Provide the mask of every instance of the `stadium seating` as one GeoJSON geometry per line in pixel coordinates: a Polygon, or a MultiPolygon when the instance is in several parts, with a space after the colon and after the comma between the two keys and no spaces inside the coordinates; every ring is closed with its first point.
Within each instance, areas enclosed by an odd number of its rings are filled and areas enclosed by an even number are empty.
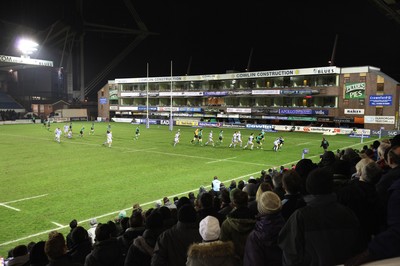
{"type": "Polygon", "coordinates": [[[20,109],[24,109],[24,107],[17,102],[10,96],[7,94],[3,92],[0,92],[0,110],[9,110],[20,109]]]}

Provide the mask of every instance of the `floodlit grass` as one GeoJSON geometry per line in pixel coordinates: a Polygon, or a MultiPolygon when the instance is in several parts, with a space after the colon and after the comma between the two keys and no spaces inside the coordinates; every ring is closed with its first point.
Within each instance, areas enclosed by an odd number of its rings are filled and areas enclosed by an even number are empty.
{"type": "MultiPolygon", "coordinates": [[[[32,241],[45,240],[49,231],[56,229],[64,233],[69,231],[68,223],[75,218],[87,229],[90,218],[97,217],[101,223],[112,219],[122,210],[129,210],[134,203],[139,203],[146,209],[153,207],[155,201],[165,196],[186,195],[191,191],[197,191],[200,186],[209,186],[215,174],[227,187],[232,179],[246,180],[252,175],[259,176],[261,170],[284,165],[288,167],[300,160],[303,148],[308,148],[311,152],[305,156],[318,162],[322,150],[319,146],[322,138],[321,134],[293,133],[267,133],[263,149],[243,150],[238,147],[228,148],[234,129],[224,129],[224,143],[215,147],[190,144],[194,128],[186,127],[177,127],[171,132],[167,126],[151,125],[149,130],[144,125],[140,125],[141,133],[139,140],[134,140],[136,125],[112,123],[113,141],[112,148],[102,146],[108,123],[95,123],[95,135],[88,135],[91,123],[83,122],[73,122],[74,135],[72,139],[62,137],[60,145],[54,141],[54,130],[58,125],[63,130],[63,124],[52,124],[50,133],[41,124],[23,125],[0,125],[0,174],[1,178],[0,193],[0,255],[5,257],[8,250],[19,244],[26,244],[32,241]],[[281,135],[286,139],[283,149],[277,153],[272,151],[273,140],[281,135]],[[171,143],[178,128],[181,130],[181,141],[175,148],[171,143]],[[86,126],[84,138],[78,136],[82,125],[86,126]]],[[[331,150],[342,149],[348,147],[360,148],[365,144],[371,144],[374,139],[365,139],[364,144],[360,144],[360,139],[343,136],[327,136],[331,150]]],[[[241,130],[244,145],[251,131],[258,135],[258,130],[241,130]]],[[[203,143],[208,140],[209,128],[204,128],[203,143]]],[[[214,133],[214,142],[218,142],[219,129],[212,129],[214,133]]]]}

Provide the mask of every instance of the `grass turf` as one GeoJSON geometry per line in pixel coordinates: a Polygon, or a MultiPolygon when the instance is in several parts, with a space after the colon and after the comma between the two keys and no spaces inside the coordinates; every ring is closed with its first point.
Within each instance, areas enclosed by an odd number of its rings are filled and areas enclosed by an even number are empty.
{"type": "MultiPolygon", "coordinates": [[[[194,129],[189,127],[174,127],[172,133],[167,126],[152,125],[147,130],[144,124],[139,126],[141,134],[138,140],[134,140],[136,125],[120,123],[111,123],[113,135],[112,149],[102,145],[106,139],[107,123],[95,123],[95,135],[89,135],[91,123],[85,122],[73,122],[73,139],[62,137],[60,145],[54,141],[54,129],[58,126],[63,130],[63,124],[52,124],[49,132],[42,124],[19,125],[0,125],[0,145],[1,149],[0,172],[1,179],[0,192],[0,256],[5,257],[8,250],[19,244],[27,244],[31,241],[45,240],[49,231],[58,230],[66,234],[69,229],[68,224],[73,219],[77,219],[83,227],[88,228],[88,220],[96,216],[101,223],[114,219],[121,210],[129,210],[134,203],[140,203],[145,210],[153,207],[155,201],[165,196],[186,195],[191,191],[197,191],[200,186],[209,186],[215,174],[228,187],[231,180],[246,180],[252,175],[258,177],[261,170],[283,165],[288,167],[300,160],[303,148],[308,148],[310,153],[305,156],[317,162],[322,151],[320,146],[322,135],[318,134],[290,132],[267,133],[263,149],[245,150],[238,148],[228,148],[234,129],[224,129],[224,143],[215,147],[190,144],[194,129]],[[279,136],[285,137],[285,144],[280,152],[272,152],[273,140],[279,136]],[[178,128],[182,131],[180,142],[175,148],[171,143],[178,128]],[[81,126],[85,126],[84,138],[78,137],[81,126]]],[[[359,139],[341,135],[326,137],[330,144],[329,149],[334,151],[348,147],[360,149],[363,145],[372,143],[373,139],[365,139],[362,145],[359,139]]],[[[203,143],[207,142],[210,129],[214,131],[214,140],[217,144],[219,129],[204,128],[203,143]]],[[[248,137],[252,131],[257,135],[260,131],[241,129],[244,146],[248,137]]]]}

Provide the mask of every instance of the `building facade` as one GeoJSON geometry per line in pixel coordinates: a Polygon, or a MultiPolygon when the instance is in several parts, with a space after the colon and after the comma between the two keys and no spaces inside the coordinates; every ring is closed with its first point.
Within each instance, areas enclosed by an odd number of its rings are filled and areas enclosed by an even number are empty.
{"type": "Polygon", "coordinates": [[[305,125],[339,127],[351,127],[375,129],[383,128],[390,130],[399,128],[398,112],[399,108],[399,83],[375,67],[369,66],[338,68],[334,66],[324,67],[291,69],[267,71],[185,76],[131,78],[110,80],[98,93],[98,115],[104,119],[119,118],[137,119],[139,122],[148,117],[154,122],[169,120],[172,115],[174,123],[183,124],[192,124],[199,121],[239,124],[305,125]]]}

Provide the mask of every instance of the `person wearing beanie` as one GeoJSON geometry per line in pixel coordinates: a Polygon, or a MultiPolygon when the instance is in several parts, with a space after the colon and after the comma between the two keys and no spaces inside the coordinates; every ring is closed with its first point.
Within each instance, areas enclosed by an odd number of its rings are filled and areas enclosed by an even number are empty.
{"type": "Polygon", "coordinates": [[[290,217],[280,232],[278,239],[278,243],[283,252],[283,265],[334,265],[343,264],[350,257],[356,254],[359,250],[359,222],[355,214],[348,208],[338,203],[336,196],[333,192],[333,175],[327,168],[317,168],[308,175],[306,183],[306,189],[312,196],[306,199],[306,206],[296,210],[290,217]]]}
{"type": "Polygon", "coordinates": [[[186,266],[199,266],[203,265],[212,266],[228,265],[231,266],[240,265],[240,261],[238,257],[235,256],[234,244],[231,241],[223,242],[219,240],[220,231],[220,227],[218,219],[212,216],[208,216],[200,221],[199,228],[199,232],[203,240],[201,243],[195,243],[190,246],[187,255],[187,259],[186,266]]]}
{"type": "Polygon", "coordinates": [[[231,191],[231,193],[233,206],[234,208],[231,213],[229,213],[224,221],[221,226],[220,241],[233,241],[235,248],[235,252],[239,257],[242,262],[244,254],[246,240],[249,233],[253,230],[256,221],[254,215],[248,207],[248,194],[240,189],[235,189],[231,191]]]}
{"type": "Polygon", "coordinates": [[[278,195],[271,191],[266,191],[261,194],[257,204],[259,215],[254,229],[249,235],[246,242],[243,264],[244,266],[263,265],[266,261],[270,265],[282,265],[282,252],[277,243],[279,233],[285,223],[285,221],[281,214],[282,203],[278,195]]]}
{"type": "Polygon", "coordinates": [[[163,265],[186,266],[187,253],[189,246],[193,243],[202,241],[202,239],[199,233],[199,224],[196,219],[197,218],[196,211],[192,205],[187,204],[179,208],[178,213],[178,222],[169,229],[163,232],[158,238],[154,250],[151,262],[151,266],[163,265]]]}
{"type": "Polygon", "coordinates": [[[125,260],[125,265],[151,265],[151,259],[154,252],[154,248],[158,237],[163,231],[163,217],[159,210],[157,209],[152,211],[150,215],[146,219],[146,229],[142,235],[135,238],[127,253],[125,260]]]}

